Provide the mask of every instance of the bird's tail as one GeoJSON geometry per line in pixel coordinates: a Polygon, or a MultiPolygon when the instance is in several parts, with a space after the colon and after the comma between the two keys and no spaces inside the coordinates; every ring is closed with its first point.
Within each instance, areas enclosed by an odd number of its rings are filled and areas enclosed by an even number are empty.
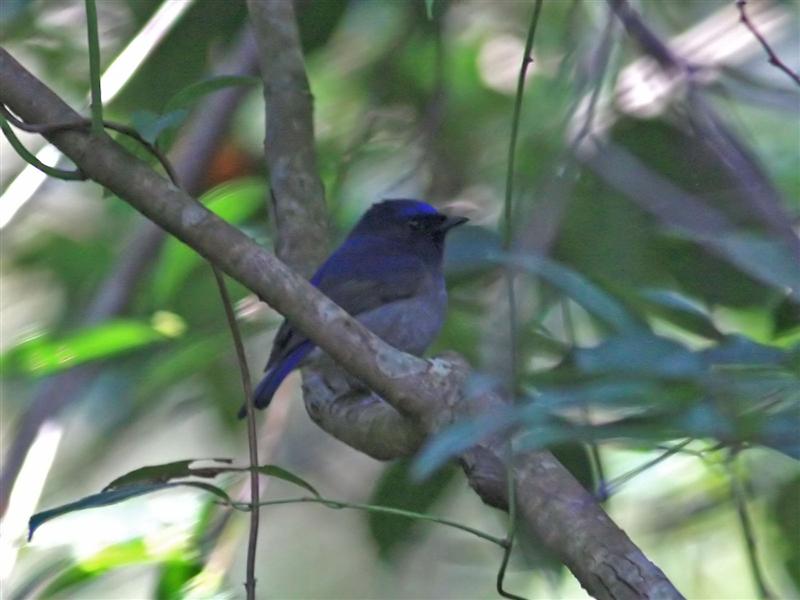
{"type": "MultiPolygon", "coordinates": [[[[280,361],[268,370],[266,374],[255,389],[253,395],[254,406],[259,409],[263,409],[268,406],[272,398],[283,381],[292,371],[298,367],[300,363],[309,353],[315,347],[307,341],[301,344],[280,361]]],[[[242,406],[237,416],[242,420],[246,415],[246,407],[242,406]]]]}

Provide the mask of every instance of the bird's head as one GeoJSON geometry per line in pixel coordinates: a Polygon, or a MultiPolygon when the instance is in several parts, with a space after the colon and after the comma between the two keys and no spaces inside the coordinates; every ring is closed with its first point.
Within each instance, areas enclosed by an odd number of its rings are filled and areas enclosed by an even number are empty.
{"type": "Polygon", "coordinates": [[[443,247],[445,236],[451,229],[468,221],[466,217],[448,216],[439,212],[432,206],[424,202],[408,199],[389,199],[372,205],[354,228],[353,235],[373,235],[417,245],[433,245],[439,249],[443,247]]]}

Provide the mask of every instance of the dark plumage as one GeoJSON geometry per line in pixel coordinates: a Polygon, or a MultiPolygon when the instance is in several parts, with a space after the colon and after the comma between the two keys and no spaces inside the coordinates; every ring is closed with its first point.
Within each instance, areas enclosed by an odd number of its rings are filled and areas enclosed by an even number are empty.
{"type": "MultiPolygon", "coordinates": [[[[442,267],[445,236],[450,229],[467,221],[464,217],[448,217],[424,202],[401,199],[384,201],[373,205],[362,217],[344,241],[323,264],[311,279],[312,284],[390,345],[415,355],[421,355],[436,337],[444,320],[447,299],[442,267]]],[[[314,344],[285,320],[276,334],[264,377],[254,392],[255,407],[265,408],[285,377],[292,371],[313,358],[314,344]]],[[[246,413],[242,408],[240,417],[246,413]]]]}

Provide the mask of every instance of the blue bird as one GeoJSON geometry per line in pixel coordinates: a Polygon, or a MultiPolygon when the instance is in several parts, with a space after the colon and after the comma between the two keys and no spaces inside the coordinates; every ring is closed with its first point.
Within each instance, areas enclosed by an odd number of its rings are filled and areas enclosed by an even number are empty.
{"type": "MultiPolygon", "coordinates": [[[[445,236],[449,230],[466,222],[467,218],[446,216],[424,202],[405,199],[394,199],[377,203],[368,209],[344,241],[321,266],[311,279],[311,283],[370,330],[395,348],[418,356],[422,354],[437,336],[445,317],[447,297],[442,267],[445,236]]],[[[254,403],[257,408],[265,408],[284,379],[294,370],[315,357],[308,357],[316,347],[286,319],[277,332],[263,378],[254,391],[254,403]]],[[[241,408],[240,418],[246,415],[246,408],[241,408]]]]}

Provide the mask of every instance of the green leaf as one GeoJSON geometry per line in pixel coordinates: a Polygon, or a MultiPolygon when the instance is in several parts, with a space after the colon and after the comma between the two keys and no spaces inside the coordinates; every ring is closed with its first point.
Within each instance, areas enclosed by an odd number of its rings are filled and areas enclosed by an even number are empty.
{"type": "Polygon", "coordinates": [[[29,532],[28,539],[31,540],[36,530],[43,524],[62,515],[78,511],[112,505],[142,495],[160,491],[169,488],[182,486],[193,487],[212,493],[225,502],[231,502],[229,497],[222,489],[205,483],[188,481],[190,482],[162,483],[138,483],[102,492],[85,497],[77,501],[34,514],[29,521],[29,532]]]}
{"type": "Polygon", "coordinates": [[[675,341],[648,333],[618,336],[606,340],[593,348],[575,350],[574,361],[579,370],[587,374],[627,374],[668,378],[689,378],[699,376],[705,372],[707,366],[701,355],[691,351],[675,341]]]}
{"type": "Polygon", "coordinates": [[[180,109],[184,109],[190,106],[204,96],[222,89],[235,86],[253,86],[260,85],[261,81],[258,77],[250,76],[224,75],[222,76],[216,76],[192,83],[176,93],[169,99],[164,108],[164,113],[167,114],[180,109]]]}
{"type": "Polygon", "coordinates": [[[456,423],[448,427],[426,442],[418,454],[412,466],[411,473],[413,479],[419,481],[428,477],[448,461],[464,452],[483,439],[513,425],[517,419],[517,413],[510,406],[507,410],[482,415],[456,423]]]}
{"type": "Polygon", "coordinates": [[[151,144],[155,144],[158,139],[164,131],[172,128],[176,128],[184,122],[188,115],[188,110],[184,109],[179,109],[159,115],[151,111],[141,110],[133,112],[131,116],[132,125],[143,138],[151,144]]]}
{"type": "Polygon", "coordinates": [[[497,254],[493,257],[495,262],[531,273],[539,277],[571,298],[596,317],[617,331],[640,331],[645,329],[645,324],[629,313],[617,300],[580,274],[563,265],[542,256],[530,255],[497,254]]]}
{"type": "Polygon", "coordinates": [[[738,365],[745,366],[768,365],[778,365],[788,360],[789,354],[783,350],[770,346],[760,344],[742,335],[730,335],[715,347],[704,350],[701,354],[710,364],[721,365],[738,365]]]}
{"type": "MultiPolygon", "coordinates": [[[[245,178],[222,184],[212,189],[201,197],[201,202],[205,203],[210,210],[229,223],[239,224],[263,207],[266,194],[266,184],[261,178],[245,178]]],[[[170,238],[164,246],[158,265],[153,276],[151,289],[156,306],[164,306],[177,294],[192,271],[205,262],[196,252],[174,238],[170,238]]]]}
{"type": "Polygon", "coordinates": [[[715,326],[710,315],[702,306],[679,293],[673,290],[665,289],[647,289],[639,292],[638,297],[645,311],[649,311],[688,331],[709,339],[719,339],[723,335],[715,326]]]}
{"type": "Polygon", "coordinates": [[[742,232],[735,232],[721,234],[713,237],[709,236],[696,237],[702,243],[710,243],[723,252],[728,260],[742,271],[754,278],[789,293],[789,297],[796,303],[800,303],[800,263],[792,253],[780,241],[742,232]]]}
{"type": "Polygon", "coordinates": [[[76,597],[75,588],[82,586],[110,571],[120,567],[151,562],[155,559],[148,550],[148,546],[142,538],[134,538],[105,548],[93,555],[76,563],[59,574],[37,597],[41,598],[64,597],[65,592],[72,592],[69,597],[76,597]]]}
{"type": "MultiPolygon", "coordinates": [[[[231,466],[231,459],[223,458],[215,458],[211,459],[190,459],[175,461],[158,465],[145,466],[134,470],[116,479],[106,486],[103,491],[108,491],[136,484],[148,484],[165,483],[174,479],[189,477],[196,477],[213,478],[224,473],[240,473],[249,471],[249,467],[231,466]],[[229,465],[225,466],[191,467],[191,465],[202,460],[208,460],[229,465]]],[[[317,490],[309,483],[300,477],[281,467],[274,465],[261,465],[257,469],[261,474],[283,480],[303,488],[319,497],[317,490]]]]}
{"type": "Polygon", "coordinates": [[[275,465],[261,465],[257,470],[262,474],[280,479],[290,483],[294,484],[303,488],[310,492],[315,496],[319,497],[320,495],[312,485],[303,479],[283,468],[275,465]]]}
{"type": "MultiPolygon", "coordinates": [[[[165,483],[173,479],[193,476],[206,477],[213,477],[226,470],[231,470],[224,467],[217,467],[192,469],[190,465],[203,459],[188,459],[161,464],[142,467],[117,478],[107,485],[102,491],[107,491],[134,484],[159,483],[165,483]]],[[[233,460],[225,458],[214,458],[206,460],[222,463],[231,464],[233,460]]]]}
{"type": "MultiPolygon", "coordinates": [[[[82,329],[58,339],[52,339],[45,335],[24,341],[0,355],[0,365],[6,374],[19,374],[46,375],[65,370],[90,361],[109,358],[170,339],[162,327],[139,321],[121,319],[82,329]]],[[[181,330],[171,329],[171,333],[180,335],[181,330]]]]}
{"type": "Polygon", "coordinates": [[[444,268],[448,277],[461,277],[472,276],[488,269],[494,269],[497,265],[490,259],[502,251],[502,242],[498,234],[491,230],[481,227],[467,225],[458,228],[449,234],[447,243],[445,247],[444,268]]]}
{"type": "Polygon", "coordinates": [[[184,587],[191,579],[202,571],[204,565],[200,561],[191,559],[177,558],[162,562],[160,566],[158,579],[154,595],[157,600],[182,600],[184,597],[184,587]]]}
{"type": "MultiPolygon", "coordinates": [[[[447,465],[422,482],[412,480],[410,461],[402,460],[390,464],[384,471],[372,492],[369,504],[386,506],[425,514],[444,494],[457,474],[457,468],[447,465]]],[[[410,523],[408,519],[383,513],[369,512],[367,516],[369,530],[373,541],[377,544],[379,557],[385,561],[389,561],[401,546],[412,539],[418,539],[418,533],[424,527],[429,524],[417,521],[410,523]]]]}

